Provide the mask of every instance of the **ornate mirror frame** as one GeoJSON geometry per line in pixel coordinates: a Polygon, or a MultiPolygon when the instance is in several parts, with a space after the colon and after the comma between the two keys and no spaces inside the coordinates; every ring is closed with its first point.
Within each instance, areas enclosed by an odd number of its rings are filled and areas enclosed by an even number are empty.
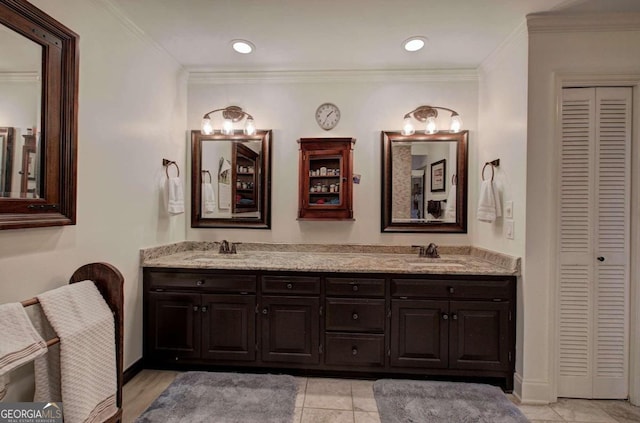
{"type": "Polygon", "coordinates": [[[0,24],[1,24],[42,46],[42,113],[40,141],[41,149],[40,171],[42,187],[39,198],[0,198],[0,229],[5,229],[71,225],[76,224],[77,132],[78,88],[79,65],[78,54],[79,36],[69,29],[39,9],[24,0],[0,0],[0,24]]]}
{"type": "Polygon", "coordinates": [[[236,131],[231,135],[216,134],[206,135],[202,134],[200,130],[191,130],[191,167],[192,171],[191,182],[191,228],[234,228],[257,229],[271,229],[271,154],[272,130],[257,130],[254,135],[245,135],[240,131],[236,131]],[[259,169],[255,169],[257,181],[260,187],[259,200],[259,217],[245,218],[240,217],[230,218],[206,218],[202,216],[202,182],[204,177],[211,178],[211,173],[202,170],[202,141],[237,141],[241,142],[254,141],[261,142],[259,169]]]}
{"type": "Polygon", "coordinates": [[[382,161],[381,184],[381,232],[399,233],[403,232],[412,233],[467,233],[467,205],[468,131],[463,131],[456,133],[441,131],[434,134],[425,134],[403,135],[399,132],[386,131],[381,133],[382,161]],[[392,220],[393,191],[392,186],[393,176],[392,161],[393,163],[392,146],[394,142],[456,142],[456,181],[457,179],[455,222],[400,222],[392,220]]]}

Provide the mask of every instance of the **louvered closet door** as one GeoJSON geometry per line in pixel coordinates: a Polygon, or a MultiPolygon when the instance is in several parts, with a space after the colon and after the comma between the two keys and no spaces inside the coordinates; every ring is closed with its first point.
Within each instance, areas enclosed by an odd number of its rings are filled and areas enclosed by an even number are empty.
{"type": "Polygon", "coordinates": [[[559,232],[560,261],[558,278],[559,288],[559,377],[558,396],[589,398],[626,398],[628,393],[629,249],[631,105],[632,88],[572,88],[563,90],[561,121],[562,128],[559,212],[559,232]]]}

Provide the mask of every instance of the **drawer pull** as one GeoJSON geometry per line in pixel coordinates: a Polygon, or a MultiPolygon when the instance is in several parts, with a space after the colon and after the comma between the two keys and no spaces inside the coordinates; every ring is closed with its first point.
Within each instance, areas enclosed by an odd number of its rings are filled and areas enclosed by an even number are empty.
{"type": "Polygon", "coordinates": [[[442,313],[442,319],[444,320],[448,320],[449,318],[448,314],[446,313],[442,313]]]}
{"type": "Polygon", "coordinates": [[[358,350],[357,347],[352,347],[352,355],[354,356],[358,354],[358,350]]]}
{"type": "Polygon", "coordinates": [[[203,306],[201,309],[201,310],[203,313],[207,312],[208,309],[207,306],[203,306]]]}
{"type": "Polygon", "coordinates": [[[291,283],[289,283],[285,286],[289,289],[292,289],[293,288],[293,284],[291,283]]]}
{"type": "Polygon", "coordinates": [[[196,285],[198,286],[202,286],[204,284],[204,280],[198,280],[197,282],[196,280],[196,285]]]}
{"type": "Polygon", "coordinates": [[[355,292],[357,292],[359,289],[358,285],[356,284],[355,283],[352,287],[352,290],[355,292]]]}
{"type": "Polygon", "coordinates": [[[199,310],[199,306],[195,305],[197,306],[193,306],[193,311],[196,312],[199,310]]]}
{"type": "Polygon", "coordinates": [[[452,315],[452,319],[454,320],[458,320],[458,316],[457,313],[453,313],[452,315]]]}
{"type": "Polygon", "coordinates": [[[455,291],[453,287],[448,287],[448,290],[450,294],[454,294],[455,291]]]}
{"type": "Polygon", "coordinates": [[[359,316],[358,313],[353,313],[352,315],[352,319],[354,320],[358,320],[359,316]]]}

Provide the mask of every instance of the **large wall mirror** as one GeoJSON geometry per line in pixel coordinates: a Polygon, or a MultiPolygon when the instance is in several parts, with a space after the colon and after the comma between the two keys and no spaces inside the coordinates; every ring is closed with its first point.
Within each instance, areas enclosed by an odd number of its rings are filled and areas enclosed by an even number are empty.
{"type": "Polygon", "coordinates": [[[270,151],[272,135],[271,130],[259,130],[253,135],[244,135],[240,130],[231,135],[214,134],[206,135],[195,129],[191,134],[192,142],[192,209],[191,228],[238,228],[269,229],[271,221],[270,172],[270,151]]]}
{"type": "Polygon", "coordinates": [[[399,132],[382,132],[382,211],[381,232],[422,232],[467,233],[467,152],[468,130],[457,133],[439,132],[432,134],[403,135],[399,132]]]}
{"type": "Polygon", "coordinates": [[[20,228],[76,224],[76,159],[78,62],[77,46],[79,41],[76,34],[54,19],[24,0],[0,0],[0,128],[11,128],[11,135],[2,136],[2,154],[0,158],[0,173],[2,177],[0,191],[0,229],[20,228]],[[10,140],[10,148],[4,147],[10,140]]]}

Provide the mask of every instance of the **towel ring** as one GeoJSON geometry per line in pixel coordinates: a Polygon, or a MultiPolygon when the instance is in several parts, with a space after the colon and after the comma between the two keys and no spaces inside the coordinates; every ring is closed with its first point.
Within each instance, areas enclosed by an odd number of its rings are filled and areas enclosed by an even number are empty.
{"type": "Polygon", "coordinates": [[[181,176],[180,175],[180,171],[179,167],[175,161],[171,161],[166,159],[163,159],[163,166],[165,166],[165,172],[168,179],[169,179],[169,172],[168,170],[169,166],[173,165],[176,167],[177,173],[177,177],[181,176]]]}
{"type": "Polygon", "coordinates": [[[205,170],[200,171],[204,174],[208,174],[209,178],[209,183],[212,183],[212,176],[210,172],[211,171],[205,170]]]}
{"type": "Polygon", "coordinates": [[[493,183],[494,177],[494,167],[492,163],[488,162],[483,166],[483,167],[481,175],[483,181],[485,180],[484,175],[485,170],[487,166],[490,166],[491,170],[491,180],[493,183]]]}

